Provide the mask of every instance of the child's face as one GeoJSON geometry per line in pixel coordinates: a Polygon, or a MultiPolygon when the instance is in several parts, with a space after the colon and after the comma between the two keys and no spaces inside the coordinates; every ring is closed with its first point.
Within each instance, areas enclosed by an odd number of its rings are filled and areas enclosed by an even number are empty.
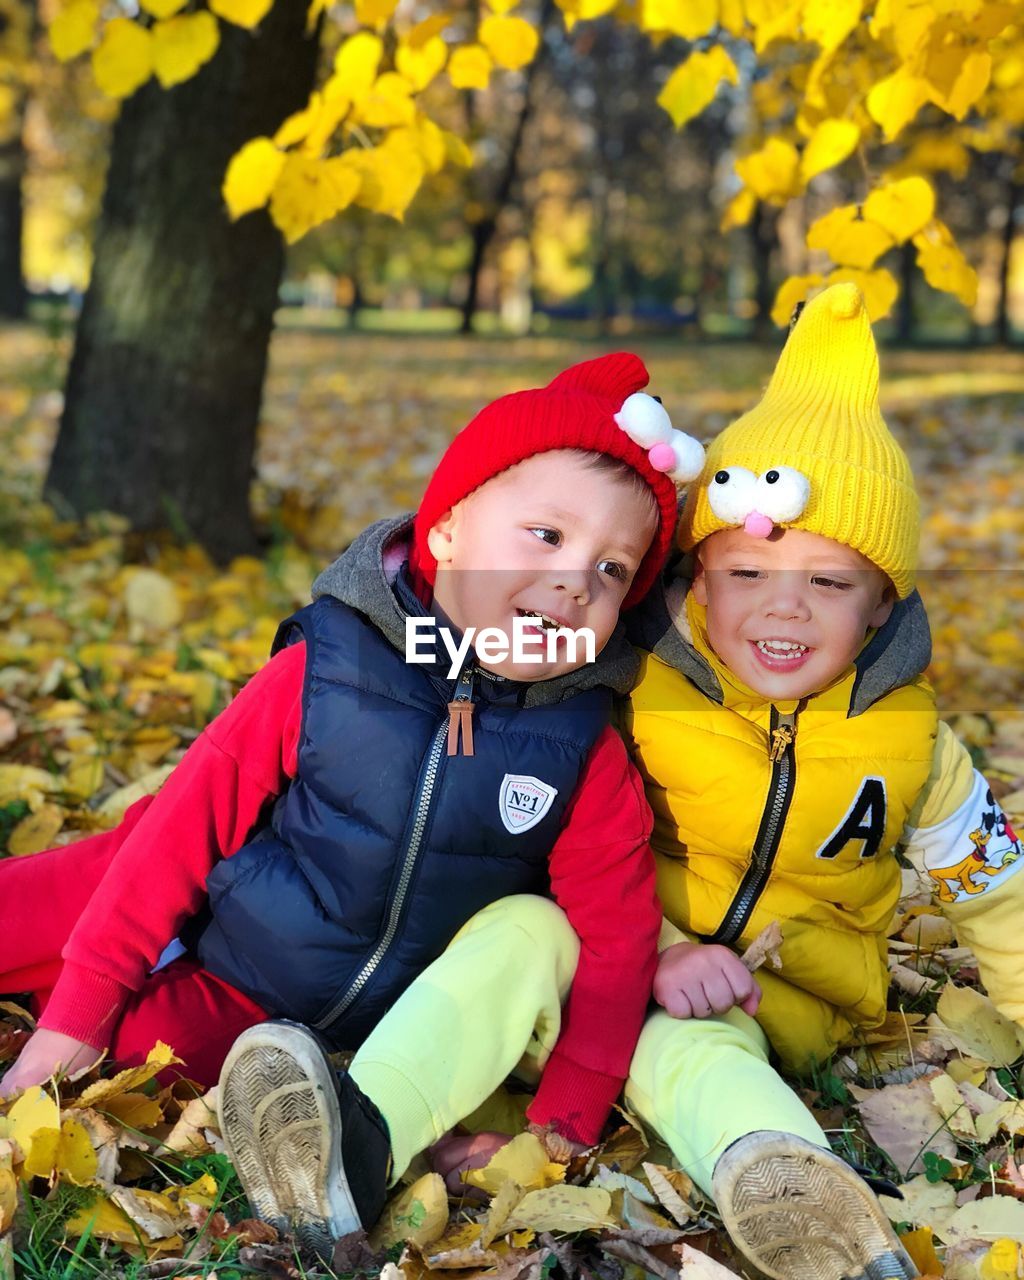
{"type": "Polygon", "coordinates": [[[693,590],[696,600],[707,608],[708,637],[716,653],[743,683],[768,699],[798,699],[825,688],[850,665],[863,643],[869,628],[882,626],[891,612],[895,595],[886,575],[859,552],[823,536],[793,528],[778,529],[766,539],[752,537],[741,529],[717,531],[700,545],[693,590]]]}
{"type": "MultiPolygon", "coordinates": [[[[657,519],[654,501],[626,480],[595,468],[569,450],[542,452],[508,469],[475,490],[431,529],[427,543],[438,564],[434,592],[435,604],[458,629],[496,627],[512,638],[514,617],[539,613],[572,630],[587,627],[594,631],[596,652],[600,652],[614,631],[622,602],[655,534],[657,519]]],[[[488,671],[524,682],[549,679],[584,665],[585,653],[581,645],[573,661],[564,640],[559,640],[555,662],[487,662],[488,671]]]]}

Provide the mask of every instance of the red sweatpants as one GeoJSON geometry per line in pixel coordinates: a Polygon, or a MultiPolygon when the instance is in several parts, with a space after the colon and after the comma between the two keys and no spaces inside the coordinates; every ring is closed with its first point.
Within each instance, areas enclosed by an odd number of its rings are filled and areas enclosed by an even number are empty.
{"type": "MultiPolygon", "coordinates": [[[[84,907],[121,844],[151,802],[149,796],[130,807],[119,827],[67,846],[4,862],[0,906],[0,993],[32,992],[34,1013],[41,1014],[62,967],[61,952],[84,907]]],[[[215,1084],[223,1061],[236,1036],[268,1015],[238,990],[183,957],[148,978],[126,1004],[111,1046],[111,1058],[120,1066],[140,1064],[158,1039],[166,1042],[185,1063],[176,1070],[205,1086],[215,1084]]]]}

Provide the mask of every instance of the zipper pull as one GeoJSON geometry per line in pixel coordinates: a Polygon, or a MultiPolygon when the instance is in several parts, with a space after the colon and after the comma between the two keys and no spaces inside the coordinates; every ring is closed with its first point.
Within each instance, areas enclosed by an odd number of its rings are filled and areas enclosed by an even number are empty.
{"type": "Polygon", "coordinates": [[[777,727],[770,732],[769,760],[774,764],[780,762],[788,748],[794,743],[796,729],[794,712],[780,715],[777,727]]]}
{"type": "Polygon", "coordinates": [[[468,757],[474,756],[473,726],[472,721],[474,708],[473,693],[474,668],[470,667],[461,673],[457,682],[453,700],[447,705],[450,718],[448,729],[447,756],[458,756],[461,739],[462,754],[468,757]]]}

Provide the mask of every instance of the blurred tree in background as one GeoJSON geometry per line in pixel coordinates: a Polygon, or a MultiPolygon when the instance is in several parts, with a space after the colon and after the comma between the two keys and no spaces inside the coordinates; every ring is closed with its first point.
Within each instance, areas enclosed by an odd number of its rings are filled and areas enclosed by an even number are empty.
{"type": "MultiPolygon", "coordinates": [[[[25,240],[36,285],[81,284],[91,265],[82,247],[74,267],[55,268],[57,225],[72,245],[97,203],[106,119],[84,75],[86,52],[99,90],[124,104],[111,146],[110,166],[48,492],[72,512],[117,509],[139,528],[169,526],[197,537],[222,558],[254,544],[246,500],[269,336],[286,261],[284,297],[314,316],[366,323],[383,308],[446,324],[522,333],[581,321],[610,334],[636,325],[703,333],[769,333],[807,292],[829,279],[853,279],[904,341],[941,326],[975,340],[1012,338],[1015,231],[1020,217],[1024,39],[1014,6],[981,0],[705,0],[511,0],[430,9],[411,0],[355,0],[354,7],[295,0],[143,0],[137,15],[101,7],[97,0],[40,0],[52,51],[31,59],[36,19],[26,0],[5,0],[13,17],[3,29],[7,136],[29,154],[21,196],[42,184],[47,146],[31,142],[34,99],[50,98],[33,135],[78,166],[82,195],[25,240]],[[85,120],[65,104],[89,99],[85,120]]],[[[17,244],[12,213],[2,239],[17,244]]]]}

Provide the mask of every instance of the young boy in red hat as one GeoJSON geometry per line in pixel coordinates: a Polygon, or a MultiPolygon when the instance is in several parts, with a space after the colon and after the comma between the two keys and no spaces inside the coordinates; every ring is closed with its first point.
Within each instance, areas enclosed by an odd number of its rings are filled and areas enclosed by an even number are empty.
{"type": "Polygon", "coordinates": [[[116,832],[0,866],[0,990],[33,990],[42,1009],[38,1028],[0,1084],[0,1094],[92,1062],[106,1048],[118,1062],[138,1061],[158,1037],[174,1046],[190,1076],[211,1084],[238,1033],[222,1079],[221,1118],[229,1150],[256,1211],[317,1248],[379,1215],[388,1181],[484,1099],[529,1047],[547,1066],[528,1116],[576,1143],[593,1143],[623,1082],[649,998],[659,926],[644,790],[608,720],[612,695],[630,689],[638,663],[619,626],[619,610],[637,603],[655,578],[674,534],[677,480],[698,474],[704,453],[642,389],[649,377],[639,358],[622,352],[569,368],[544,388],[511,394],[487,406],[456,438],[439,463],[416,516],[375,523],[313,585],[314,602],[281,624],[271,660],[195,743],[157,797],[134,806],[116,832]],[[325,1049],[359,1049],[347,1075],[334,1076],[325,1049]],[[592,661],[569,642],[590,633],[592,661]],[[572,985],[563,1011],[550,996],[572,985]],[[428,643],[444,627],[444,647],[428,643]]]}

